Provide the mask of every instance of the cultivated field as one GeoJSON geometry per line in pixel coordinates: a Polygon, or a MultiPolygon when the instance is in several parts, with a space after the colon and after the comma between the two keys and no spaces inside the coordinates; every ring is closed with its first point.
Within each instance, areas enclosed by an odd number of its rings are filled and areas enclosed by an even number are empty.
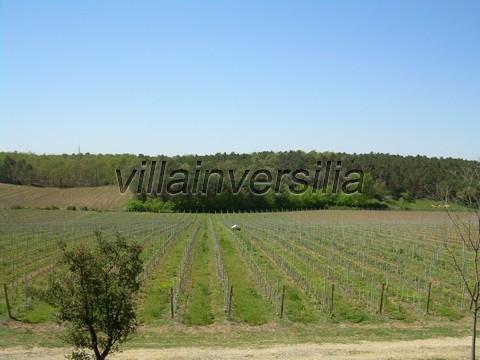
{"type": "Polygon", "coordinates": [[[22,207],[31,208],[41,208],[54,207],[65,208],[69,206],[82,207],[86,207],[90,209],[117,209],[124,208],[127,202],[131,197],[131,193],[120,194],[117,186],[83,187],[61,189],[63,188],[44,187],[46,188],[38,187],[6,184],[0,183],[0,208],[22,207]]]}
{"type": "MultiPolygon", "coordinates": [[[[139,308],[140,333],[129,346],[146,347],[188,345],[241,345],[330,341],[350,341],[372,337],[376,339],[404,339],[437,336],[455,336],[468,334],[468,297],[443,245],[446,240],[466,268],[471,265],[469,257],[460,244],[446,214],[439,212],[412,212],[326,211],[230,214],[162,214],[19,209],[0,211],[0,282],[6,284],[13,315],[23,322],[6,321],[0,331],[11,336],[10,342],[0,342],[0,347],[15,345],[60,345],[51,335],[61,333],[61,329],[53,324],[54,310],[39,300],[39,293],[61,268],[56,264],[59,257],[58,240],[64,240],[69,244],[94,241],[94,230],[101,230],[105,236],[112,236],[117,231],[127,238],[143,243],[145,266],[139,308]],[[239,223],[241,231],[233,232],[229,227],[239,223]]],[[[6,306],[3,300],[0,305],[0,317],[7,319],[6,306]]]]}

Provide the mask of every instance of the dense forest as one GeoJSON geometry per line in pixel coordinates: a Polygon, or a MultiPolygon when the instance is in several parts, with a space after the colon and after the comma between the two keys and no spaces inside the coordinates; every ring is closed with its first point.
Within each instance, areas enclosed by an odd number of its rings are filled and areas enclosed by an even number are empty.
{"type": "MultiPolygon", "coordinates": [[[[268,169],[274,172],[278,169],[307,169],[313,173],[319,161],[325,164],[328,160],[342,162],[341,168],[343,174],[350,169],[359,169],[365,174],[362,194],[347,196],[343,194],[331,194],[331,181],[329,181],[329,190],[327,194],[320,193],[314,194],[310,189],[299,196],[292,195],[283,188],[280,194],[269,193],[264,196],[256,196],[244,191],[235,196],[227,185],[221,195],[213,196],[216,181],[209,182],[207,195],[190,194],[183,196],[158,195],[163,202],[156,203],[143,192],[139,199],[154,209],[164,207],[180,210],[206,210],[272,208],[318,208],[336,205],[382,208],[384,199],[405,199],[410,200],[422,198],[438,199],[440,195],[439,188],[450,188],[453,194],[463,191],[461,177],[462,170],[479,163],[472,161],[450,158],[431,158],[423,156],[402,156],[377,153],[361,154],[353,154],[326,152],[307,152],[299,151],[277,152],[266,151],[248,154],[220,153],[214,155],[154,156],[123,154],[86,154],[39,155],[28,153],[7,152],[0,153],[0,182],[23,185],[65,187],[117,185],[116,169],[120,169],[125,179],[133,169],[140,169],[143,160],[155,160],[159,163],[163,160],[168,162],[167,174],[174,169],[185,169],[192,175],[199,160],[203,169],[232,169],[237,173],[247,169],[268,169]]],[[[142,210],[138,202],[130,206],[142,210]]],[[[130,188],[135,190],[138,182],[134,182],[130,188]]]]}

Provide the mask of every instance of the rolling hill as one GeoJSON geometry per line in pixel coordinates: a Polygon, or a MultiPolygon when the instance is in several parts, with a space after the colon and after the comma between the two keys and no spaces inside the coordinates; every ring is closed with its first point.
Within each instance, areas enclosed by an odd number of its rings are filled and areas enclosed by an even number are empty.
{"type": "Polygon", "coordinates": [[[69,206],[82,207],[87,207],[90,209],[100,209],[104,210],[109,209],[113,210],[123,208],[131,197],[130,193],[120,194],[117,186],[84,187],[72,188],[35,187],[31,186],[4,184],[0,182],[0,208],[20,207],[37,208],[43,208],[55,206],[61,208],[65,208],[69,206]]]}

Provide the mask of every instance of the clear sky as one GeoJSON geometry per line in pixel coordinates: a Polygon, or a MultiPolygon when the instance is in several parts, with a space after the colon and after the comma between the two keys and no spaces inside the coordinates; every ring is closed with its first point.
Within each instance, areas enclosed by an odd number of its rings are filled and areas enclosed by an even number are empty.
{"type": "Polygon", "coordinates": [[[78,151],[96,153],[172,154],[301,149],[307,151],[384,152],[479,159],[480,149],[480,1],[336,1],[124,1],[44,1],[0,0],[0,151],[32,151],[38,153],[70,153],[78,151]]]}

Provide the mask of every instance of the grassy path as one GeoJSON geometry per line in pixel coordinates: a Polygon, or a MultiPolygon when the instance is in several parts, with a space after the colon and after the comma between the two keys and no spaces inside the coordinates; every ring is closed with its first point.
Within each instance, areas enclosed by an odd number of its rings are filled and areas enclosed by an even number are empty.
{"type": "Polygon", "coordinates": [[[157,270],[149,279],[143,288],[140,297],[140,303],[139,318],[140,322],[150,325],[156,325],[165,324],[170,321],[170,300],[169,295],[170,287],[173,285],[177,275],[177,271],[182,257],[183,251],[191,237],[194,227],[189,227],[171,247],[159,265],[157,270]]]}
{"type": "Polygon", "coordinates": [[[186,302],[186,310],[183,317],[183,322],[188,325],[205,325],[213,323],[215,320],[223,317],[222,299],[222,293],[215,269],[215,258],[213,240],[208,234],[206,224],[203,220],[200,236],[195,245],[192,262],[191,271],[191,287],[187,293],[186,302]]]}
{"type": "Polygon", "coordinates": [[[254,325],[263,324],[275,318],[275,311],[273,305],[266,301],[261,295],[256,286],[254,277],[249,271],[238,250],[234,245],[230,236],[226,232],[224,228],[219,226],[215,220],[214,225],[214,229],[217,233],[223,257],[225,269],[229,277],[230,282],[234,285],[233,308],[232,319],[254,325]]]}

